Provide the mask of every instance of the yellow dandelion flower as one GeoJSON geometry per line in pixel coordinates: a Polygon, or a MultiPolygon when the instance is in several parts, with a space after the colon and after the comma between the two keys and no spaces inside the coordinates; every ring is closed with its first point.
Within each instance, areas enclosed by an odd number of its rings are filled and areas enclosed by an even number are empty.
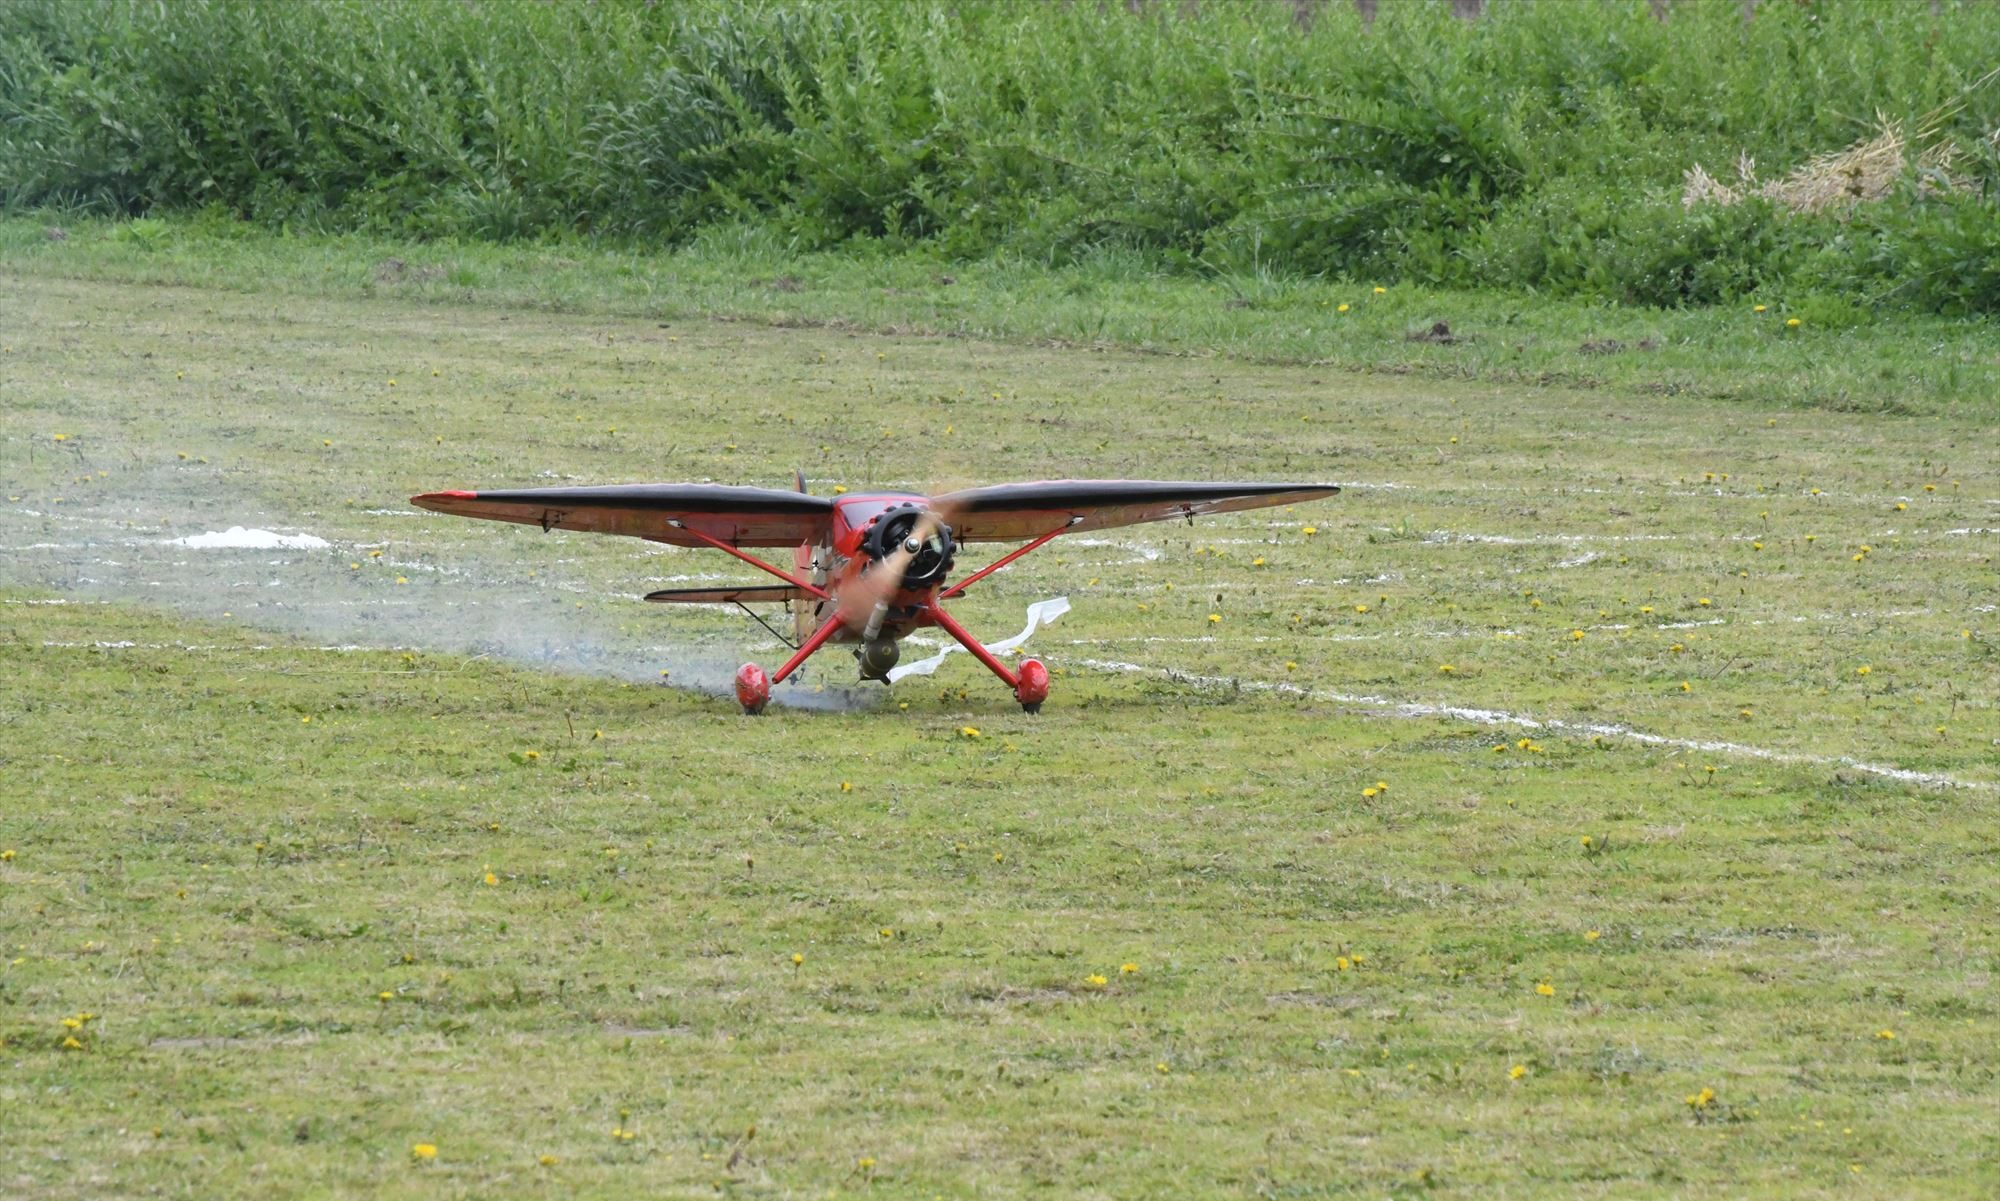
{"type": "Polygon", "coordinates": [[[1259,556],[1253,559],[1252,564],[1253,567],[1261,567],[1267,564],[1264,557],[1259,556]]]}
{"type": "Polygon", "coordinates": [[[438,1150],[434,1144],[424,1143],[418,1143],[411,1148],[411,1155],[416,1159],[422,1161],[430,1161],[436,1158],[438,1150]]]}
{"type": "Polygon", "coordinates": [[[1155,1064],[1155,1069],[1158,1074],[1168,1074],[1170,1071],[1169,1065],[1164,1061],[1160,1061],[1155,1064]]]}
{"type": "Polygon", "coordinates": [[[997,864],[1004,861],[1004,853],[996,851],[992,857],[992,861],[997,864]]]}
{"type": "Polygon", "coordinates": [[[497,875],[489,871],[483,876],[483,882],[487,887],[496,886],[499,882],[497,875]]]}
{"type": "Polygon", "coordinates": [[[1222,619],[1221,615],[1214,613],[1208,615],[1207,621],[1212,624],[1219,623],[1222,619]]]}
{"type": "Polygon", "coordinates": [[[959,728],[959,733],[961,737],[969,739],[976,739],[981,737],[981,731],[976,727],[968,725],[959,728]]]}
{"type": "Polygon", "coordinates": [[[69,1050],[80,1050],[84,1049],[84,1044],[73,1036],[66,1036],[61,1045],[62,1049],[69,1050]]]}
{"type": "Polygon", "coordinates": [[[839,787],[840,791],[844,793],[852,791],[852,786],[850,782],[846,781],[841,781],[839,787]]]}
{"type": "Polygon", "coordinates": [[[383,991],[377,994],[378,1002],[386,1003],[392,1001],[395,995],[392,991],[383,991]]]}
{"type": "Polygon", "coordinates": [[[1349,971],[1352,967],[1352,962],[1347,956],[1340,956],[1336,958],[1335,965],[1337,971],[1342,972],[1349,971]]]}
{"type": "Polygon", "coordinates": [[[1590,849],[1593,845],[1593,836],[1585,835],[1580,837],[1579,842],[1584,849],[1590,849]]]}
{"type": "Polygon", "coordinates": [[[1871,674],[1872,668],[1868,665],[1857,666],[1856,673],[1859,676],[1866,676],[1871,674]]]}
{"type": "Polygon", "coordinates": [[[10,862],[14,860],[17,854],[16,850],[9,848],[10,849],[0,850],[0,862],[10,862]]]}
{"type": "Polygon", "coordinates": [[[1516,1064],[1509,1069],[1509,1078],[1517,1081],[1523,1078],[1528,1074],[1528,1070],[1524,1065],[1516,1064]]]}
{"type": "Polygon", "coordinates": [[[1592,929],[1585,932],[1583,936],[1585,940],[1593,942],[1598,940],[1601,937],[1600,930],[1592,929]]]}
{"type": "Polygon", "coordinates": [[[1350,311],[1350,305],[1346,303],[1341,303],[1336,308],[1336,312],[1339,313],[1344,314],[1350,311]]]}
{"type": "Polygon", "coordinates": [[[870,1171],[874,1169],[876,1165],[876,1159],[872,1157],[862,1157],[857,1160],[857,1165],[861,1171],[870,1171]]]}
{"type": "Polygon", "coordinates": [[[1303,526],[1302,532],[1305,536],[1310,537],[1316,535],[1318,531],[1316,526],[1312,525],[1303,526]]]}
{"type": "Polygon", "coordinates": [[[800,953],[794,953],[791,957],[791,962],[794,967],[802,966],[805,957],[800,953]]]}
{"type": "Polygon", "coordinates": [[[1371,799],[1378,794],[1378,790],[1372,787],[1368,787],[1363,789],[1362,793],[1363,797],[1371,799]]]}
{"type": "Polygon", "coordinates": [[[1120,970],[1121,975],[1128,975],[1135,974],[1139,971],[1139,967],[1136,963],[1128,962],[1121,965],[1120,970]]]}
{"type": "Polygon", "coordinates": [[[1692,691],[1691,681],[1683,680],[1680,685],[1680,691],[1687,693],[1692,691]]]}
{"type": "Polygon", "coordinates": [[[1537,984],[1535,990],[1539,996],[1548,997],[1554,996],[1556,991],[1551,981],[1546,980],[1537,984]]]}
{"type": "Polygon", "coordinates": [[[1799,318],[1794,317],[1787,319],[1786,324],[1787,328],[1796,329],[1802,324],[1799,318]]]}
{"type": "Polygon", "coordinates": [[[1885,1028],[1877,1031],[1875,1036],[1878,1040],[1891,1041],[1895,1040],[1897,1036],[1894,1030],[1885,1028]]]}
{"type": "Polygon", "coordinates": [[[61,1024],[66,1028],[72,1030],[82,1029],[83,1021],[75,1017],[67,1017],[61,1020],[61,1024]]]}
{"type": "Polygon", "coordinates": [[[1697,605],[1701,607],[1709,607],[1713,604],[1711,598],[1706,597],[1698,598],[1697,605]]]}
{"type": "Polygon", "coordinates": [[[544,1154],[538,1157],[538,1162],[541,1166],[548,1167],[556,1166],[560,1161],[558,1157],[552,1154],[544,1154]]]}
{"type": "Polygon", "coordinates": [[[1378,295],[1386,294],[1387,290],[1385,287],[1377,286],[1372,289],[1373,294],[1378,295]]]}
{"type": "Polygon", "coordinates": [[[1759,304],[1754,306],[1753,307],[1753,312],[1761,314],[1767,311],[1767,306],[1763,304],[1759,304]]]}
{"type": "Polygon", "coordinates": [[[1091,974],[1085,978],[1085,983],[1092,987],[1102,987],[1108,983],[1107,978],[1101,974],[1091,974]]]}
{"type": "Polygon", "coordinates": [[[1573,629],[1569,636],[1572,641],[1582,641],[1586,636],[1584,631],[1580,629],[1573,629]]]}

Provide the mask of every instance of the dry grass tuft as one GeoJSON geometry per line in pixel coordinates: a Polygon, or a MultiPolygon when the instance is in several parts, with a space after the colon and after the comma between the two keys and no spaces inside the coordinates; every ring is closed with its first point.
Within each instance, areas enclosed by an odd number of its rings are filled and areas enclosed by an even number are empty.
{"type": "MultiPolygon", "coordinates": [[[[1738,181],[1733,187],[1716,180],[1697,162],[1684,175],[1683,206],[1691,208],[1700,203],[1735,204],[1750,196],[1761,196],[1792,211],[1805,213],[1844,212],[1859,204],[1877,201],[1889,193],[1908,166],[1910,139],[1906,137],[1902,123],[1877,114],[1877,132],[1840,151],[1819,155],[1780,179],[1759,182],[1754,160],[1742,154],[1736,164],[1738,181]]],[[[1914,158],[1923,190],[1957,189],[1966,185],[1948,176],[1958,153],[1953,143],[1937,137],[1936,122],[1926,121],[1918,131],[1918,140],[1931,140],[1914,158]]]]}

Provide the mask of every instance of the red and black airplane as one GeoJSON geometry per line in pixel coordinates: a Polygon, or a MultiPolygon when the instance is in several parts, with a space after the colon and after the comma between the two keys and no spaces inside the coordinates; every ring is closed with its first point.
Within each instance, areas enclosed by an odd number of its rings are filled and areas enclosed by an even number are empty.
{"type": "Polygon", "coordinates": [[[417,507],[450,514],[563,529],[626,535],[682,547],[715,547],[783,581],[778,585],[667,590],[650,594],[648,601],[680,603],[790,602],[799,641],[794,654],[771,676],[750,662],[736,672],[736,694],[746,714],[760,713],[771,692],[829,640],[854,643],[861,678],[885,680],[899,658],[899,641],[916,629],[938,626],[1008,685],[1026,712],[1037,712],[1049,693],[1048,670],[1032,657],[1012,671],[947,613],[942,603],[1063,533],[1316,500],[1339,492],[1334,485],[1073,480],[1007,484],[967,489],[932,497],[898,492],[812,497],[800,477],[796,491],[710,484],[652,484],[429,493],[411,498],[417,507]],[[955,583],[947,584],[957,549],[965,543],[1019,541],[1021,546],[955,583]],[[748,553],[746,547],[794,547],[791,572],[748,553]]]}

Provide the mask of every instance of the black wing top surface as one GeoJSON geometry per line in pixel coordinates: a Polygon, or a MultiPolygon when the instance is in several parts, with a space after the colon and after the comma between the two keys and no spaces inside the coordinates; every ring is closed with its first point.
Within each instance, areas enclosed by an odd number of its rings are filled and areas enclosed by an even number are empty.
{"type": "Polygon", "coordinates": [[[1016,541],[1035,537],[1065,525],[1077,531],[1299,503],[1324,498],[1340,492],[1337,485],[1301,483],[1226,483],[1108,480],[1064,480],[996,485],[963,490],[932,498],[931,505],[947,518],[958,541],[1016,541]]]}

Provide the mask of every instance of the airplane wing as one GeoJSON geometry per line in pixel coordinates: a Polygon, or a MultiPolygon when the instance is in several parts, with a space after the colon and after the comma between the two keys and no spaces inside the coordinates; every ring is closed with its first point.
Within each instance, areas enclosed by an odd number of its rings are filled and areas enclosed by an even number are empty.
{"type": "Polygon", "coordinates": [[[707,544],[670,524],[672,520],[738,547],[790,546],[819,540],[830,526],[833,500],[785,490],[709,484],[642,484],[482,491],[443,491],[411,497],[412,505],[441,513],[540,526],[543,530],[560,529],[627,535],[679,546],[698,547],[707,544]]]}
{"type": "Polygon", "coordinates": [[[1068,530],[1079,531],[1311,501],[1336,494],[1341,489],[1331,484],[1068,480],[997,485],[963,490],[931,498],[933,508],[946,515],[954,537],[959,542],[1014,541],[1035,538],[1077,518],[1068,530]]]}

